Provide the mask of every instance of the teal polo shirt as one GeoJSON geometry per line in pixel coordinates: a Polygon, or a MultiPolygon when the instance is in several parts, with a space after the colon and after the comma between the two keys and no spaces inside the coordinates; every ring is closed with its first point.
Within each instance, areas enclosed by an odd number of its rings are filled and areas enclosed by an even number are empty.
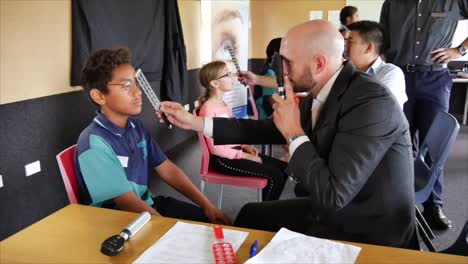
{"type": "Polygon", "coordinates": [[[130,117],[125,128],[120,127],[110,121],[98,110],[93,121],[80,135],[77,144],[75,162],[80,199],[80,203],[100,207],[115,208],[113,198],[131,191],[148,204],[153,205],[153,195],[148,188],[149,176],[153,173],[153,169],[163,163],[167,158],[158,145],[153,139],[149,132],[137,118],[130,117]]]}

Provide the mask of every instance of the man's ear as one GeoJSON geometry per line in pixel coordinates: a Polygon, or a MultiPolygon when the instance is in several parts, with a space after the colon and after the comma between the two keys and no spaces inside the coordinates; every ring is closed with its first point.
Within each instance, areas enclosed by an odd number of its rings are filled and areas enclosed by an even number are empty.
{"type": "Polygon", "coordinates": [[[314,57],[313,55],[311,62],[312,62],[314,67],[312,67],[309,69],[315,70],[315,74],[318,74],[322,72],[326,69],[327,65],[327,61],[328,62],[326,57],[322,55],[315,55],[314,57]]]}
{"type": "Polygon", "coordinates": [[[97,104],[102,106],[103,105],[104,105],[106,101],[103,93],[97,89],[95,88],[94,88],[90,90],[90,96],[93,101],[97,104]]]}
{"type": "Polygon", "coordinates": [[[365,53],[367,53],[374,52],[375,48],[375,47],[374,43],[370,42],[368,42],[366,46],[366,49],[365,53]]]}

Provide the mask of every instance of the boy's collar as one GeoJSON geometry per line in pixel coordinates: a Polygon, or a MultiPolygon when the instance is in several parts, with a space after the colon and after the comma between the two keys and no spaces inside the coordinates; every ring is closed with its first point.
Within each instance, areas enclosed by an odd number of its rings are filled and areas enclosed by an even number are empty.
{"type": "Polygon", "coordinates": [[[96,112],[96,116],[93,120],[95,123],[117,136],[122,137],[126,130],[126,129],[131,128],[136,128],[133,122],[130,117],[127,122],[126,128],[122,128],[118,126],[112,122],[98,110],[96,112]]]}

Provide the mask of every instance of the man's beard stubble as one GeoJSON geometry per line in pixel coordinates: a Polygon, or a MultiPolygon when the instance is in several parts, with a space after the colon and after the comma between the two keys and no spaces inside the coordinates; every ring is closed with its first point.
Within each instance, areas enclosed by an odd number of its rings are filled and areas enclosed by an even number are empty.
{"type": "Polygon", "coordinates": [[[309,67],[305,67],[304,71],[302,72],[301,77],[297,80],[291,80],[291,81],[293,85],[293,90],[295,93],[304,92],[311,92],[312,90],[316,85],[317,84],[312,75],[310,71],[309,67]]]}

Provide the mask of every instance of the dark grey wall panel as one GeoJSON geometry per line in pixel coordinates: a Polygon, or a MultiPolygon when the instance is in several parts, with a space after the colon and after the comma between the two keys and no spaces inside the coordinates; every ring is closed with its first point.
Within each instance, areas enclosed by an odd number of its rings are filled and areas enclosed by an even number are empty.
{"type": "MultiPolygon", "coordinates": [[[[3,177],[4,187],[0,188],[0,241],[52,213],[68,204],[68,200],[56,161],[55,155],[68,146],[75,144],[80,132],[89,124],[94,116],[95,109],[82,91],[72,92],[8,104],[0,105],[0,173],[3,177]],[[24,165],[35,161],[41,160],[41,172],[25,178],[24,165]]],[[[150,130],[165,152],[195,135],[195,133],[178,129],[170,130],[158,123],[147,99],[145,97],[141,119],[150,130]]],[[[189,77],[190,102],[180,102],[184,104],[189,103],[193,106],[193,102],[199,96],[200,92],[198,81],[198,70],[190,70],[189,77]]],[[[154,89],[159,95],[159,83],[152,83],[154,89]]]]}
{"type": "Polygon", "coordinates": [[[55,155],[61,150],[75,142],[79,133],[90,121],[94,111],[81,91],[19,102],[0,106],[0,114],[1,118],[0,127],[0,145],[2,150],[0,154],[0,172],[3,176],[4,187],[0,189],[0,240],[59,209],[68,203],[55,159],[55,155]],[[25,178],[24,165],[35,161],[41,160],[41,172],[25,178]]]}
{"type": "Polygon", "coordinates": [[[263,58],[253,58],[248,60],[248,66],[249,70],[257,74],[260,74],[262,70],[265,63],[265,59],[263,58]]]}

